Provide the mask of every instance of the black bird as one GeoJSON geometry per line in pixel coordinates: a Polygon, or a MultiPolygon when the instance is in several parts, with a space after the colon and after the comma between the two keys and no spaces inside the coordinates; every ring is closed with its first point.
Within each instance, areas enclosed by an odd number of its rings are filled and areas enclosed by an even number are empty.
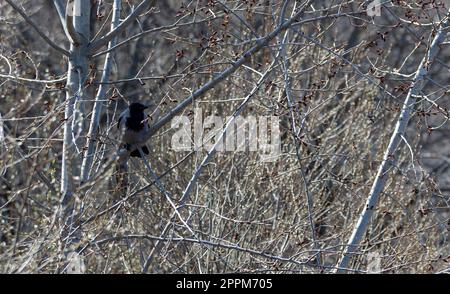
{"type": "MultiPolygon", "coordinates": [[[[145,136],[149,129],[144,110],[149,107],[145,105],[137,102],[130,104],[128,108],[120,114],[118,121],[118,127],[121,134],[121,143],[129,152],[132,145],[138,146],[142,148],[143,153],[147,155],[149,154],[149,150],[145,143],[145,136]]],[[[140,153],[138,149],[133,149],[130,154],[131,157],[141,157],[140,153]]]]}

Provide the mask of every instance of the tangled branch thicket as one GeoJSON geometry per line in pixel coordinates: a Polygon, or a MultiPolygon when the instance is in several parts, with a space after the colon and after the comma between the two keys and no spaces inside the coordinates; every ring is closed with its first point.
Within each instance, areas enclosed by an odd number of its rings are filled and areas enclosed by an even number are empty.
{"type": "MultiPolygon", "coordinates": [[[[389,155],[393,163],[369,225],[347,268],[347,272],[366,273],[370,267],[368,255],[376,253],[382,273],[434,273],[448,270],[449,249],[450,133],[449,117],[450,57],[449,3],[445,1],[390,1],[382,4],[380,17],[366,14],[368,1],[201,1],[157,1],[156,6],[143,11],[117,37],[117,44],[112,50],[111,70],[96,136],[92,139],[87,134],[95,98],[101,80],[107,47],[98,48],[89,60],[87,78],[81,86],[83,94],[76,94],[70,136],[74,148],[66,160],[70,162],[74,211],[73,236],[67,234],[67,221],[61,217],[61,172],[66,101],[68,58],[50,46],[8,2],[0,3],[0,273],[58,273],[73,270],[90,273],[321,273],[335,270],[366,202],[405,100],[421,61],[426,56],[438,31],[443,30],[446,38],[438,47],[437,57],[428,63],[422,91],[415,97],[409,124],[395,153],[389,155]],[[277,116],[280,120],[282,153],[273,161],[263,161],[261,152],[217,152],[201,167],[208,150],[179,152],[172,149],[171,140],[174,131],[168,123],[149,139],[150,155],[145,159],[129,159],[127,188],[117,184],[115,163],[118,148],[117,117],[130,101],[154,102],[157,111],[149,118],[150,125],[206,84],[227,70],[247,51],[294,16],[292,22],[259,50],[252,52],[234,72],[197,97],[180,113],[194,119],[195,108],[201,108],[204,115],[230,116],[247,97],[241,116],[277,116]],[[81,181],[80,171],[87,141],[95,141],[94,159],[87,182],[81,181]]],[[[69,50],[69,43],[52,2],[46,1],[14,0],[17,4],[55,44],[69,50]]],[[[90,41],[100,40],[111,28],[113,5],[122,1],[90,1],[90,41]]],[[[141,1],[121,2],[120,21],[124,20],[141,1]]]]}

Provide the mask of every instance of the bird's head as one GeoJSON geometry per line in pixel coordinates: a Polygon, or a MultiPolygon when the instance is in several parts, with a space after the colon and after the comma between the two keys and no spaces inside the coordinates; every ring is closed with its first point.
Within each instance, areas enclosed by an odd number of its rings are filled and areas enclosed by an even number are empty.
{"type": "Polygon", "coordinates": [[[130,113],[140,113],[144,111],[144,110],[148,108],[149,107],[145,105],[138,102],[133,102],[135,103],[131,103],[129,106],[130,113]]]}

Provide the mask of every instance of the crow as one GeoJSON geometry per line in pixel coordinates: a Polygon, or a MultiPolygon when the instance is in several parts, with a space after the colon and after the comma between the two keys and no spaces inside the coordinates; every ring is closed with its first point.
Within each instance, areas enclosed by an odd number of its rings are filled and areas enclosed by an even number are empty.
{"type": "MultiPolygon", "coordinates": [[[[122,147],[125,147],[129,152],[134,144],[134,148],[137,146],[141,147],[142,150],[145,155],[149,155],[149,150],[145,143],[145,137],[148,132],[149,128],[144,110],[148,108],[146,105],[136,102],[130,104],[128,108],[120,114],[118,121],[118,128],[120,132],[121,136],[120,138],[122,147]]],[[[136,148],[137,149],[132,150],[130,154],[131,157],[141,157],[140,151],[136,148]]]]}

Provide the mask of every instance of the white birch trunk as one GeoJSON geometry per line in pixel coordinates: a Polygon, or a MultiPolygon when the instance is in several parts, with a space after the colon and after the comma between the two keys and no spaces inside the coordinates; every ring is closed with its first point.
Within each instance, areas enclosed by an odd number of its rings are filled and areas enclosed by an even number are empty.
{"type": "MultiPolygon", "coordinates": [[[[81,183],[88,181],[95,154],[95,144],[103,102],[108,86],[106,83],[108,82],[112,65],[113,52],[108,52],[105,58],[103,72],[100,85],[95,100],[87,138],[86,151],[83,160],[81,170],[81,183]]],[[[111,28],[111,32],[118,28],[120,16],[121,0],[114,0],[113,13],[111,28]]],[[[109,42],[108,49],[114,47],[117,41],[117,37],[115,37],[109,42]]]]}
{"type": "Polygon", "coordinates": [[[439,45],[444,41],[446,34],[445,30],[450,24],[448,20],[442,24],[434,39],[426,55],[421,62],[417,70],[413,80],[412,85],[403,103],[402,110],[398,119],[387,149],[384,154],[382,163],[379,167],[378,171],[365,205],[360,215],[357,223],[339,261],[336,272],[343,273],[348,266],[351,255],[355,252],[368,227],[377,204],[380,195],[384,187],[390,169],[393,165],[395,161],[395,153],[402,136],[404,135],[415,101],[416,95],[419,95],[425,84],[425,77],[428,73],[432,63],[439,50],[439,45]]]}
{"type": "Polygon", "coordinates": [[[89,0],[75,0],[72,7],[69,3],[66,12],[66,22],[67,28],[73,27],[74,31],[68,30],[72,35],[76,33],[76,36],[72,36],[72,40],[79,40],[76,44],[72,43],[70,46],[70,52],[68,66],[68,74],[67,78],[64,123],[63,152],[62,156],[61,177],[61,185],[60,190],[62,195],[61,202],[61,210],[63,221],[67,222],[67,218],[71,215],[73,208],[74,201],[73,188],[73,167],[71,156],[75,155],[72,137],[72,123],[74,110],[74,106],[76,98],[82,99],[83,93],[83,86],[87,76],[88,68],[88,62],[87,47],[89,42],[90,26],[90,14],[91,4],[89,0]]]}

